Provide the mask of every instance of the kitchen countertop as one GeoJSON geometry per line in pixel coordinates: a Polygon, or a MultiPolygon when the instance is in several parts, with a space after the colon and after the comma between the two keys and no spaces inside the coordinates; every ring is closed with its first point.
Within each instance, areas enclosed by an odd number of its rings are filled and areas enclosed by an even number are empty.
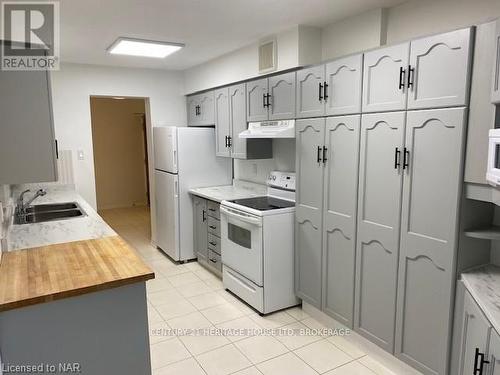
{"type": "Polygon", "coordinates": [[[496,331],[500,334],[500,267],[493,265],[487,265],[466,272],[461,274],[461,279],[466,288],[480,307],[496,331]]]}
{"type": "MultiPolygon", "coordinates": [[[[75,241],[93,239],[117,235],[87,202],[71,188],[65,185],[54,185],[46,186],[42,184],[32,188],[32,192],[41,187],[45,188],[47,192],[45,196],[37,198],[33,203],[34,205],[38,204],[70,202],[77,202],[85,212],[86,216],[64,220],[40,223],[19,225],[10,225],[7,235],[8,243],[8,251],[44,246],[53,244],[71,242],[75,241]]],[[[13,192],[15,197],[19,195],[19,190],[13,192]]]]}
{"type": "Polygon", "coordinates": [[[0,312],[27,306],[80,295],[153,279],[155,274],[138,256],[132,248],[119,236],[112,236],[103,238],[52,245],[5,253],[0,266],[0,312]]]}
{"type": "Polygon", "coordinates": [[[268,186],[239,180],[234,180],[232,185],[215,186],[211,187],[195,188],[188,190],[191,194],[220,203],[224,200],[230,200],[247,198],[259,196],[267,195],[267,187],[268,186]]]}

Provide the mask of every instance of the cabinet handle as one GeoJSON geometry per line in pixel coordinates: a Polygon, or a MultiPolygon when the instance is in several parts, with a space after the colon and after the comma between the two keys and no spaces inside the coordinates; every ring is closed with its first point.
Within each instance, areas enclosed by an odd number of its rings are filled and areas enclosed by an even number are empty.
{"type": "Polygon", "coordinates": [[[322,159],[321,161],[321,154],[322,148],[319,146],[317,146],[317,163],[321,163],[322,159]]]}
{"type": "Polygon", "coordinates": [[[273,106],[272,105],[272,104],[271,100],[270,100],[272,96],[269,94],[267,94],[266,97],[266,101],[267,107],[273,106]]]}
{"type": "Polygon", "coordinates": [[[215,230],[216,228],[216,226],[214,226],[210,225],[209,228],[215,230]]]}
{"type": "Polygon", "coordinates": [[[209,211],[215,212],[216,210],[212,208],[209,208],[209,211]]]}
{"type": "Polygon", "coordinates": [[[485,360],[485,354],[480,352],[478,348],[475,349],[474,368],[473,375],[483,375],[484,365],[484,364],[488,364],[491,362],[487,360],[485,360]]]}
{"type": "Polygon", "coordinates": [[[59,159],[59,155],[58,142],[56,138],[55,143],[55,149],[56,159],[59,159]]]}
{"type": "Polygon", "coordinates": [[[209,260],[213,263],[217,263],[217,260],[215,259],[209,258],[209,260]]]}
{"type": "Polygon", "coordinates": [[[322,101],[323,99],[323,95],[322,97],[323,91],[323,84],[321,83],[319,83],[319,88],[318,93],[319,101],[322,101]]]}
{"type": "Polygon", "coordinates": [[[265,108],[267,107],[267,103],[266,98],[267,100],[267,95],[265,94],[263,94],[263,107],[265,108]]]}
{"type": "Polygon", "coordinates": [[[400,67],[399,84],[399,88],[400,90],[404,89],[405,85],[405,74],[406,72],[404,68],[402,67],[400,67]]]}
{"type": "Polygon", "coordinates": [[[228,147],[231,148],[232,146],[232,137],[230,136],[228,136],[228,147]]]}
{"type": "Polygon", "coordinates": [[[328,148],[325,146],[323,146],[323,163],[326,164],[327,158],[327,154],[328,148]]]}
{"type": "Polygon", "coordinates": [[[412,88],[414,84],[414,79],[415,69],[410,66],[412,65],[409,65],[408,68],[408,78],[407,85],[408,89],[412,88]]]}
{"type": "Polygon", "coordinates": [[[405,146],[404,150],[403,165],[403,169],[405,169],[409,167],[409,159],[410,153],[409,151],[405,146]]]}
{"type": "Polygon", "coordinates": [[[327,100],[329,96],[328,95],[328,88],[329,86],[325,80],[324,85],[324,92],[323,96],[325,101],[327,100]]]}
{"type": "Polygon", "coordinates": [[[206,220],[206,211],[204,210],[202,210],[202,221],[205,222],[206,220]]]}
{"type": "Polygon", "coordinates": [[[225,147],[227,148],[228,147],[228,143],[227,138],[229,137],[225,136],[225,147]]]}
{"type": "Polygon", "coordinates": [[[400,166],[401,165],[400,160],[400,156],[401,152],[398,147],[395,148],[394,163],[394,169],[398,169],[400,166]]]}
{"type": "Polygon", "coordinates": [[[208,243],[212,245],[212,246],[216,246],[218,244],[215,242],[211,241],[208,243]]]}

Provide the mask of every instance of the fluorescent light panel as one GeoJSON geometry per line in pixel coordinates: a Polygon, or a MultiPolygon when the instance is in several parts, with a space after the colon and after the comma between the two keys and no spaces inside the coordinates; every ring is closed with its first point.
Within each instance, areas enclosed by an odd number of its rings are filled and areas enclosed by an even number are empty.
{"type": "Polygon", "coordinates": [[[125,38],[119,37],[108,49],[109,54],[149,57],[156,58],[164,58],[184,47],[184,44],[151,41],[147,40],[125,38]]]}

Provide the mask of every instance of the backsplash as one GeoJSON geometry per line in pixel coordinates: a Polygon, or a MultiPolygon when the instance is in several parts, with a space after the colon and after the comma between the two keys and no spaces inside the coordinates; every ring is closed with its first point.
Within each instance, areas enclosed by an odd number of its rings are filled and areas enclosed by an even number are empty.
{"type": "Polygon", "coordinates": [[[295,139],[273,139],[273,159],[251,160],[234,160],[234,178],[261,184],[265,184],[267,180],[269,173],[274,170],[293,172],[295,171],[295,139]]]}

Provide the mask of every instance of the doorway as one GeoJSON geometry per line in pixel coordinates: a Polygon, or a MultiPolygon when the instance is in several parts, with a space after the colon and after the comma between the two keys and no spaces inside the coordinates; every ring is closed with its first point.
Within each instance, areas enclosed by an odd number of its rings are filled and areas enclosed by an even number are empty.
{"type": "Polygon", "coordinates": [[[146,100],[142,98],[112,97],[91,97],[90,100],[96,194],[98,211],[114,209],[141,208],[149,210],[150,201],[146,111],[146,100]]]}

